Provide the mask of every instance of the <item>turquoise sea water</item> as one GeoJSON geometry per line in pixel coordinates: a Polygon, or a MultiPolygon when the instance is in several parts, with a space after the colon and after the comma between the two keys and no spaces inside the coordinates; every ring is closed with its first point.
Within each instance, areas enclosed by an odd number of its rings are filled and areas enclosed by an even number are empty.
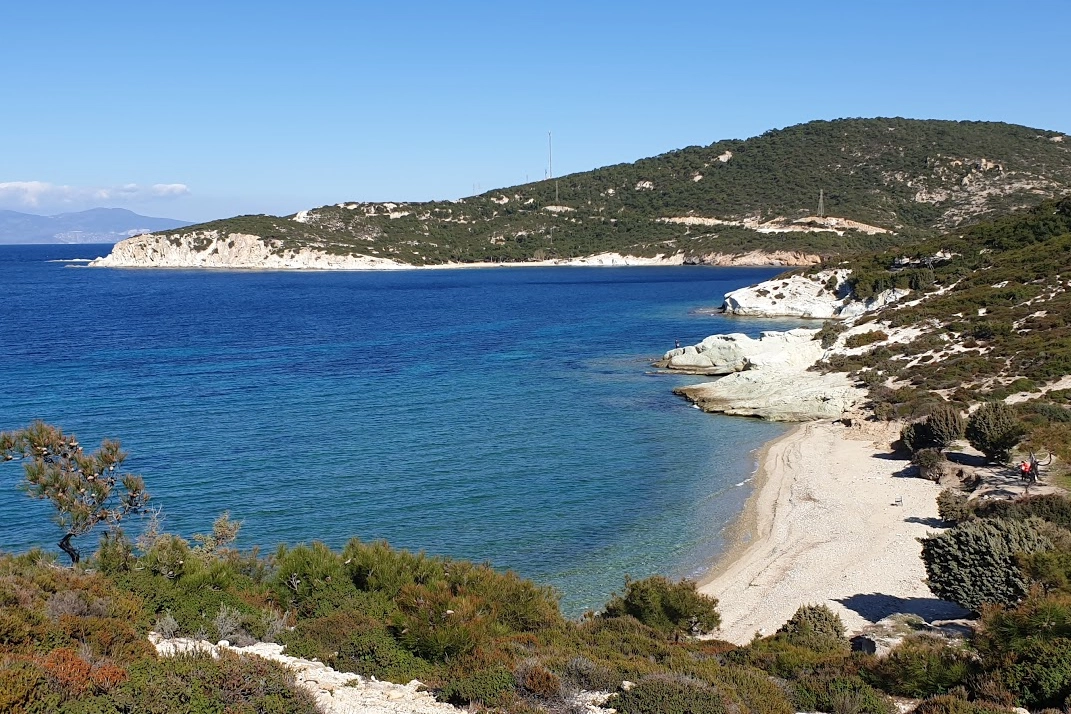
{"type": "MultiPolygon", "coordinates": [[[[0,246],[0,429],[11,430],[41,418],[78,435],[84,446],[119,437],[130,454],[128,468],[143,475],[168,529],[186,535],[206,531],[224,509],[243,522],[241,546],[320,540],[339,547],[352,536],[490,563],[558,587],[570,615],[601,605],[628,575],[699,576],[723,547],[721,531],[739,512],[747,496],[756,447],[784,432],[778,424],[703,414],[670,392],[698,378],[653,375],[648,364],[679,340],[689,345],[712,333],[782,329],[799,323],[743,320],[695,312],[719,304],[725,291],[775,275],[779,269],[702,268],[551,268],[331,273],[102,270],[56,261],[104,254],[103,246],[0,246]]],[[[22,471],[12,464],[0,467],[0,549],[19,551],[38,544],[52,549],[59,535],[47,504],[31,501],[15,488],[22,471]]]]}

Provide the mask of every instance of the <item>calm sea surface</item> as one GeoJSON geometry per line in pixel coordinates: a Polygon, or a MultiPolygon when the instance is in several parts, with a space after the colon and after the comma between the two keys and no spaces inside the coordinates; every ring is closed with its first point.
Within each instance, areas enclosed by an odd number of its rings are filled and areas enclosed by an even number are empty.
{"type": "MultiPolygon", "coordinates": [[[[386,539],[396,546],[493,563],[557,587],[570,615],[601,604],[630,577],[700,575],[723,546],[722,528],[738,514],[750,488],[756,447],[784,432],[780,425],[704,414],[671,394],[672,388],[698,379],[652,374],[648,364],[679,340],[689,345],[712,333],[782,329],[799,323],[743,320],[695,313],[697,308],[717,306],[724,292],[775,275],[779,269],[700,268],[556,268],[326,273],[109,270],[56,261],[105,254],[104,246],[0,246],[0,430],[12,430],[39,418],[63,427],[91,447],[107,436],[123,440],[130,470],[143,474],[169,530],[186,535],[207,531],[222,510],[243,521],[242,547],[317,540],[339,547],[350,538],[386,539]]],[[[51,507],[19,493],[20,466],[0,464],[0,549],[19,551],[38,544],[54,550],[60,531],[50,520],[51,507]]],[[[83,537],[81,547],[91,551],[94,537],[83,537]]]]}

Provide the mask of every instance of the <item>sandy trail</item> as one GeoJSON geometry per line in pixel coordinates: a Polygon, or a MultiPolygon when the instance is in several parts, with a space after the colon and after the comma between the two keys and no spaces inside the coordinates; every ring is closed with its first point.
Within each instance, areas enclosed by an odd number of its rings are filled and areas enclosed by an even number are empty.
{"type": "Polygon", "coordinates": [[[826,422],[814,422],[802,425],[764,449],[756,489],[737,527],[735,546],[699,590],[718,598],[723,624],[718,636],[731,642],[746,643],[758,632],[771,634],[803,604],[824,603],[840,614],[849,631],[856,631],[894,612],[915,613],[930,621],[964,615],[957,606],[936,599],[927,588],[918,538],[940,528],[935,499],[942,488],[933,482],[899,475],[908,462],[886,458],[889,442],[896,436],[883,426],[846,427],[826,422]]]}

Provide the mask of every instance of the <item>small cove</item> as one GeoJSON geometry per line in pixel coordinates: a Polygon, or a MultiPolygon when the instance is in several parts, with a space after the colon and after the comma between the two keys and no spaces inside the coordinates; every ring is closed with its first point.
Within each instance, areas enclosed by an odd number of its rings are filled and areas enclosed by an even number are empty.
{"type": "MultiPolygon", "coordinates": [[[[36,417],[60,425],[87,445],[118,437],[130,453],[128,469],[143,474],[169,529],[186,536],[205,531],[224,509],[243,522],[242,547],[320,540],[337,547],[351,537],[492,563],[559,588],[568,614],[599,607],[627,575],[700,576],[724,545],[720,535],[749,495],[755,448],[785,432],[783,425],[703,414],[670,393],[697,378],[653,375],[647,364],[679,340],[688,345],[717,332],[758,332],[798,325],[797,321],[741,320],[697,312],[719,303],[724,292],[780,273],[779,268],[546,268],[330,273],[105,270],[47,261],[94,257],[107,249],[97,246],[0,246],[0,340],[0,430],[20,428],[36,417]]],[[[0,548],[18,551],[38,544],[53,549],[58,536],[47,504],[32,502],[15,489],[21,471],[10,464],[0,471],[0,548]]]]}

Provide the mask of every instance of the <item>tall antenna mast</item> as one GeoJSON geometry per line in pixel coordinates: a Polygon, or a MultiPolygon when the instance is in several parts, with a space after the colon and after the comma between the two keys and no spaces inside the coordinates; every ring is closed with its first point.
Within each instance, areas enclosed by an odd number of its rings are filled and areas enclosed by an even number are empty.
{"type": "MultiPolygon", "coordinates": [[[[554,179],[553,168],[552,138],[552,133],[548,131],[548,153],[549,175],[550,179],[554,179]]],[[[559,199],[558,188],[558,182],[555,178],[555,203],[557,203],[559,199]]]]}
{"type": "Polygon", "coordinates": [[[824,190],[820,190],[820,194],[817,213],[818,217],[825,217],[824,194],[824,190]]]}
{"type": "Polygon", "coordinates": [[[548,158],[549,174],[549,178],[553,179],[553,164],[552,141],[552,133],[548,131],[548,158]]]}

